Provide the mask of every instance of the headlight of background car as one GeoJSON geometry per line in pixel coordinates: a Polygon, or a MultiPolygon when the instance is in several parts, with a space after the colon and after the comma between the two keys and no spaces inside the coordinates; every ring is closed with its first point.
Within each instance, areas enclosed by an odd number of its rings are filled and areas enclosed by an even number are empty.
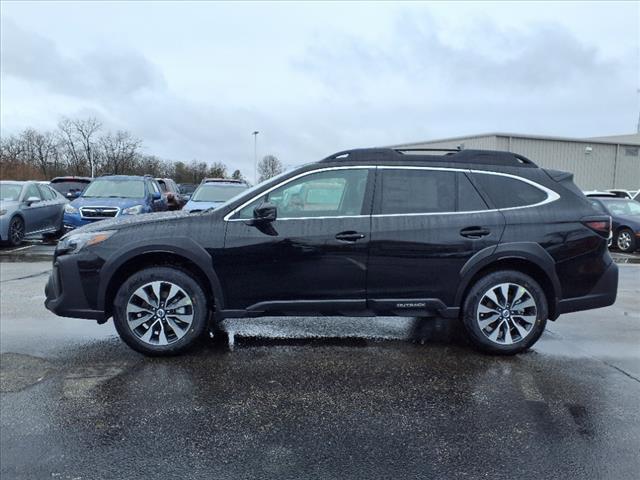
{"type": "Polygon", "coordinates": [[[122,210],[122,214],[127,215],[139,214],[142,213],[143,205],[137,205],[130,207],[122,210]]]}
{"type": "Polygon", "coordinates": [[[64,212],[68,214],[74,214],[78,213],[78,209],[69,204],[66,204],[64,208],[64,212]]]}
{"type": "Polygon", "coordinates": [[[72,253],[77,253],[86,247],[98,244],[110,238],[115,232],[115,230],[110,231],[101,231],[97,232],[69,234],[68,236],[64,236],[57,245],[56,254],[60,255],[72,253]]]}

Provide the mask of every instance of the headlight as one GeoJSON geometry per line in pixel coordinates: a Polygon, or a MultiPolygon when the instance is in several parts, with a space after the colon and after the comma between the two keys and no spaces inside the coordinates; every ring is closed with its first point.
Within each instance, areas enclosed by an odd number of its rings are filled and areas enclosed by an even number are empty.
{"type": "Polygon", "coordinates": [[[122,214],[127,215],[139,214],[143,212],[142,211],[144,207],[143,205],[137,205],[130,207],[122,210],[122,214]]]}
{"type": "Polygon", "coordinates": [[[67,204],[66,204],[64,208],[64,212],[68,214],[76,214],[79,212],[78,208],[71,206],[73,205],[67,204]]]}
{"type": "Polygon", "coordinates": [[[115,232],[115,230],[109,231],[101,231],[97,232],[69,234],[68,236],[64,236],[60,241],[56,249],[56,253],[59,255],[71,253],[77,253],[86,247],[98,244],[110,238],[115,232]]]}

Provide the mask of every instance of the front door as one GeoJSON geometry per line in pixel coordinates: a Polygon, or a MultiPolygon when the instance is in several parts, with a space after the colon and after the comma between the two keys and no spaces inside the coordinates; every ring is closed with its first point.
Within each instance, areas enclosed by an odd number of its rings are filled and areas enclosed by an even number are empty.
{"type": "Polygon", "coordinates": [[[23,215],[25,219],[25,234],[28,234],[40,231],[46,228],[47,214],[47,206],[43,201],[40,191],[35,184],[30,184],[27,188],[24,194],[23,201],[25,204],[22,209],[23,215]],[[29,198],[38,199],[38,200],[28,204],[26,202],[29,198]]]}
{"type": "Polygon", "coordinates": [[[213,258],[223,286],[227,309],[244,309],[249,307],[257,311],[317,310],[328,304],[349,309],[364,308],[366,300],[365,289],[368,248],[370,233],[370,214],[374,172],[370,169],[358,167],[335,167],[302,174],[292,178],[262,194],[228,218],[226,225],[225,254],[220,261],[213,258]],[[277,206],[277,219],[267,225],[257,226],[247,225],[247,220],[253,219],[253,209],[265,201],[277,206]]]}
{"type": "Polygon", "coordinates": [[[504,229],[504,218],[500,212],[489,209],[468,178],[464,171],[421,167],[379,167],[373,213],[368,280],[367,286],[369,305],[372,309],[393,311],[430,310],[440,301],[448,306],[452,305],[460,279],[460,271],[469,258],[484,248],[497,245],[504,229]]]}

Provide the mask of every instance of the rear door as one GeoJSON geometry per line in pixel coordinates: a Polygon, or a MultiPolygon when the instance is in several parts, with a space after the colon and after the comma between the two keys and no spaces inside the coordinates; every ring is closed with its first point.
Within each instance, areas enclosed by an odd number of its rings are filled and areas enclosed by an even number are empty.
{"type": "Polygon", "coordinates": [[[60,228],[60,208],[57,196],[47,185],[38,185],[42,199],[42,208],[45,212],[42,229],[56,229],[60,228]]]}
{"type": "Polygon", "coordinates": [[[301,174],[271,189],[227,217],[225,244],[225,254],[215,261],[215,267],[222,281],[228,308],[233,309],[249,308],[271,310],[313,309],[327,307],[338,310],[364,309],[366,302],[365,290],[367,257],[370,232],[370,217],[374,169],[361,167],[336,167],[301,174]],[[253,208],[267,201],[277,206],[277,219],[263,228],[247,225],[247,220],[253,218],[253,208]]]}
{"type": "Polygon", "coordinates": [[[378,167],[373,212],[367,290],[369,307],[379,311],[428,310],[439,301],[448,306],[453,304],[463,265],[476,253],[485,248],[497,245],[504,229],[504,218],[500,212],[489,209],[469,179],[465,170],[424,167],[391,167],[378,167]]]}

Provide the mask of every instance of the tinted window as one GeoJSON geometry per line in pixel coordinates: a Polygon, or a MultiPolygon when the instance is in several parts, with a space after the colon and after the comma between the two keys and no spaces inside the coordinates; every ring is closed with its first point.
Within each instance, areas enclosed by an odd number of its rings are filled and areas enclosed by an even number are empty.
{"type": "Polygon", "coordinates": [[[479,211],[487,209],[487,205],[486,204],[476,189],[464,173],[457,173],[458,183],[458,202],[457,211],[479,211]]]}
{"type": "Polygon", "coordinates": [[[254,208],[263,201],[267,201],[276,205],[279,218],[313,217],[328,216],[357,215],[362,213],[363,202],[367,183],[368,169],[351,169],[349,170],[335,170],[310,174],[288,183],[259,198],[241,210],[235,218],[252,218],[254,208]]]}
{"type": "Polygon", "coordinates": [[[384,214],[429,213],[438,212],[456,212],[457,195],[456,182],[456,172],[409,169],[381,169],[380,174],[380,194],[378,198],[378,212],[384,214]]]}
{"type": "Polygon", "coordinates": [[[604,213],[608,213],[605,208],[601,205],[599,201],[592,199],[588,199],[591,204],[594,208],[600,212],[604,213]]]}
{"type": "Polygon", "coordinates": [[[543,191],[523,181],[513,178],[499,175],[479,173],[474,173],[474,178],[481,186],[483,190],[487,193],[494,203],[497,208],[507,208],[533,205],[543,201],[547,198],[547,194],[543,191]]]}
{"type": "Polygon", "coordinates": [[[160,187],[163,192],[167,192],[168,189],[167,186],[166,182],[163,180],[157,180],[158,183],[160,187]]]}
{"type": "Polygon", "coordinates": [[[71,191],[78,191],[82,192],[87,186],[90,182],[85,182],[72,180],[70,181],[60,181],[51,183],[51,187],[59,192],[64,195],[71,191]]]}

